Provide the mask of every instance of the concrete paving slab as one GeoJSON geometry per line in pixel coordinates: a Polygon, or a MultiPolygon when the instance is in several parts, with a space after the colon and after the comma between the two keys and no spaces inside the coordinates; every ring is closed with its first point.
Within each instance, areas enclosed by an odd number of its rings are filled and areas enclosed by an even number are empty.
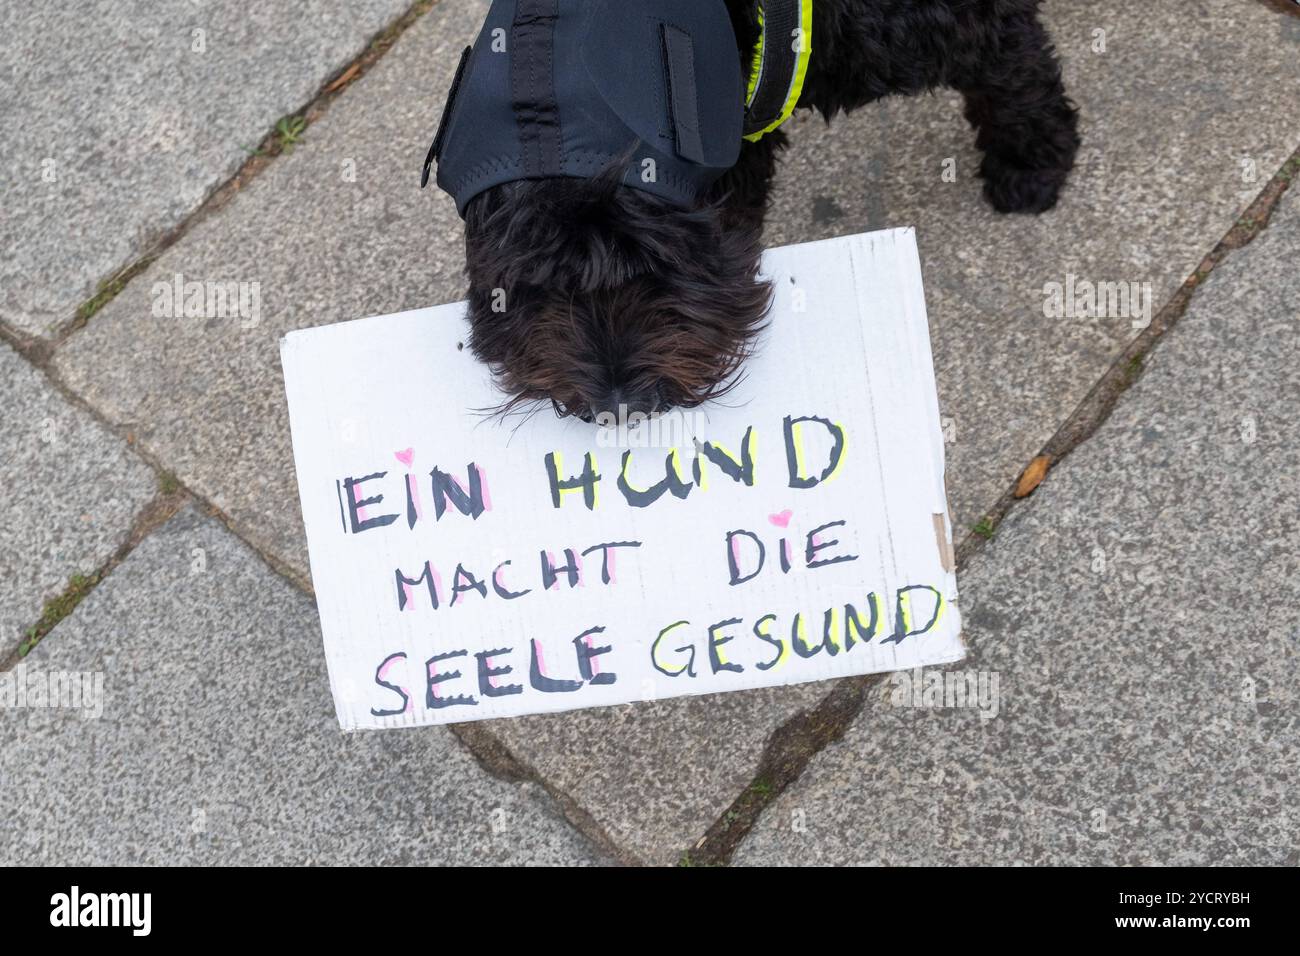
{"type": "Polygon", "coordinates": [[[1044,14],[1063,61],[1067,87],[1081,109],[1084,145],[1067,194],[1058,209],[1041,217],[1000,216],[979,200],[978,155],[957,93],[886,100],[828,127],[818,118],[800,114],[769,220],[768,238],[778,244],[901,225],[916,225],[925,271],[941,405],[948,422],[949,487],[955,527],[969,529],[1011,483],[1139,329],[1143,316],[1045,318],[1045,285],[1070,281],[1136,283],[1158,311],[1300,143],[1300,37],[1291,25],[1296,21],[1257,4],[1212,0],[1191,5],[1165,0],[1136,5],[1109,0],[1081,4],[1046,0],[1044,14]]]}
{"type": "Polygon", "coordinates": [[[1300,822],[1293,795],[1300,789],[1300,692],[1295,679],[1300,658],[1299,476],[1294,466],[1300,423],[1278,396],[1300,394],[1300,341],[1293,331],[1300,295],[1293,253],[1300,241],[1300,191],[1292,190],[1262,236],[1220,266],[1148,362],[1148,370],[1103,427],[1053,472],[1031,500],[1013,510],[993,543],[972,561],[962,579],[963,614],[973,655],[956,675],[983,678],[993,707],[909,707],[917,699],[896,681],[882,687],[842,740],[817,755],[798,782],[766,811],[736,856],[740,864],[1296,865],[1300,860],[1300,822]]]}
{"type": "Polygon", "coordinates": [[[487,774],[444,727],[397,733],[341,734],[334,718],[313,604],[215,521],[187,509],[148,538],[16,670],[0,675],[0,737],[0,860],[4,865],[263,864],[591,864],[602,860],[535,785],[508,783],[487,774]],[[32,688],[44,686],[47,700],[74,701],[48,692],[52,674],[93,675],[75,706],[38,706],[32,688]],[[14,705],[20,682],[27,699],[14,705]]]}
{"type": "Polygon", "coordinates": [[[0,406],[4,411],[4,427],[0,429],[0,482],[5,487],[7,500],[0,528],[0,658],[12,651],[26,628],[36,623],[45,600],[63,592],[73,574],[88,575],[102,567],[127,540],[135,517],[157,491],[156,475],[124,443],[59,394],[39,371],[6,345],[0,343],[0,406]]]}
{"type": "Polygon", "coordinates": [[[815,707],[831,686],[830,681],[796,686],[667,700],[650,703],[492,722],[484,727],[550,786],[562,791],[587,812],[609,841],[642,862],[658,865],[676,864],[741,792],[752,783],[770,734],[801,711],[815,707]]]}
{"type": "MultiPolygon", "coordinates": [[[[1112,2],[1082,5],[1050,0],[1046,12],[1066,58],[1073,95],[1084,105],[1089,146],[1080,175],[1060,210],[1042,219],[999,219],[985,209],[974,179],[972,137],[950,97],[880,104],[822,132],[811,118],[799,121],[768,235],[772,244],[915,222],[920,224],[941,395],[951,434],[949,483],[958,528],[972,524],[1073,409],[1133,334],[1132,319],[1044,319],[1044,284],[1075,274],[1090,281],[1150,282],[1154,307],[1186,277],[1300,140],[1288,91],[1300,68],[1268,8],[1226,0],[1205,0],[1194,9],[1170,0],[1135,8],[1112,2]],[[957,183],[942,182],[942,161],[956,156],[957,183]],[[1095,29],[1107,30],[1107,53],[1092,53],[1095,29]],[[1245,181],[1241,158],[1253,158],[1254,182],[1245,181]]],[[[289,329],[453,300],[463,294],[461,228],[449,198],[415,185],[459,52],[472,37],[486,4],[475,1],[433,9],[311,129],[307,144],[275,163],[218,216],[201,224],[63,346],[56,363],[69,382],[114,420],[132,422],[144,444],[193,488],[226,512],[245,536],[307,575],[277,353],[278,338],[289,329]],[[157,319],[151,312],[153,284],[178,277],[260,283],[261,315],[257,325],[228,319],[157,319]]],[[[612,762],[596,768],[581,742],[594,738],[610,717],[582,715],[536,721],[537,730],[503,729],[519,759],[576,790],[593,781],[585,808],[644,858],[668,862],[730,805],[769,732],[808,702],[784,695],[729,699],[705,720],[662,704],[674,722],[675,746],[664,745],[658,719],[611,745],[612,762]],[[753,728],[745,745],[714,735],[713,718],[753,728]],[[647,756],[644,769],[624,774],[628,750],[647,756]]]]}
{"type": "Polygon", "coordinates": [[[186,0],[96,0],[72,5],[7,3],[0,10],[0,151],[6,173],[5,208],[0,227],[0,319],[27,335],[49,335],[72,317],[102,282],[135,260],[197,208],[209,193],[233,174],[281,116],[300,110],[330,77],[361,52],[369,40],[406,9],[410,0],[361,0],[343,5],[326,0],[247,4],[186,0]]]}
{"type": "Polygon", "coordinates": [[[278,353],[278,340],[287,330],[453,300],[463,295],[461,225],[451,201],[433,189],[419,191],[419,172],[462,48],[473,38],[487,8],[484,0],[435,6],[309,131],[304,143],[272,164],[222,212],[202,223],[131,284],[60,350],[55,363],[72,387],[115,420],[130,421],[144,447],[164,452],[169,467],[233,519],[257,545],[283,558],[306,576],[307,566],[278,353]],[[174,285],[178,276],[185,282],[240,283],[251,310],[187,318],[154,294],[155,286],[174,285]]]}

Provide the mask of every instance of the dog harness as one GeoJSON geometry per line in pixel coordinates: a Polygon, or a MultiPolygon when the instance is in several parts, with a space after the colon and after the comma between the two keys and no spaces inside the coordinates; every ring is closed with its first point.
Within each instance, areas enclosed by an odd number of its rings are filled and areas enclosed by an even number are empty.
{"type": "Polygon", "coordinates": [[[421,186],[427,185],[432,164],[437,161],[437,184],[454,198],[462,218],[470,200],[493,186],[520,180],[621,174],[620,182],[685,207],[695,204],[738,159],[742,140],[756,141],[789,119],[801,94],[811,52],[812,0],[760,0],[761,29],[747,85],[734,50],[737,41],[725,3],[720,0],[493,0],[477,40],[461,56],[436,135],[424,163],[421,186]]]}
{"type": "Polygon", "coordinates": [[[811,55],[812,23],[812,0],[787,0],[783,3],[769,0],[760,7],[761,35],[756,45],[747,92],[745,118],[745,140],[755,141],[779,127],[791,117],[801,95],[811,55]]]}

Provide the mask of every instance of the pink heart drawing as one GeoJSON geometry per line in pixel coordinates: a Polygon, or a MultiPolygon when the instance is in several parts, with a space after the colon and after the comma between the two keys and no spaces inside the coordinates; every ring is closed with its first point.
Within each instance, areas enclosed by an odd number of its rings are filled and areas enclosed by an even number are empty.
{"type": "Polygon", "coordinates": [[[402,463],[409,468],[412,464],[413,460],[413,448],[409,448],[402,451],[395,452],[395,457],[402,463]]]}
{"type": "Polygon", "coordinates": [[[791,509],[787,509],[778,514],[769,514],[769,521],[775,526],[783,528],[787,528],[790,522],[793,513],[791,509]]]}

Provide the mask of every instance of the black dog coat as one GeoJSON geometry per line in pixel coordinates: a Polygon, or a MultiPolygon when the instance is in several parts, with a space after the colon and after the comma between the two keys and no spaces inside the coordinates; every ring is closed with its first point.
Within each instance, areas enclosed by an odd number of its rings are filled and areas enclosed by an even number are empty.
{"type": "Polygon", "coordinates": [[[422,186],[436,158],[438,185],[452,196],[462,217],[470,200],[493,186],[520,180],[564,177],[589,178],[621,169],[621,182],[684,207],[694,204],[738,159],[742,138],[756,139],[788,118],[799,96],[810,50],[811,0],[764,0],[764,30],[749,83],[742,74],[732,23],[723,0],[494,0],[476,43],[463,53],[434,142],[424,163],[422,186]]]}

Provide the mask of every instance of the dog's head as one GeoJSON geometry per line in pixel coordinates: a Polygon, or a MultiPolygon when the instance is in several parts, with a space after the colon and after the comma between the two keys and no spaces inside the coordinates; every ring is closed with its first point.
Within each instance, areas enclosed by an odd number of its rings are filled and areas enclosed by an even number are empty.
{"type": "MultiPolygon", "coordinates": [[[[787,96],[791,83],[772,67],[746,107],[744,71],[756,26],[750,4],[659,0],[630,17],[616,0],[494,0],[477,45],[462,58],[440,128],[424,168],[437,158],[439,184],[454,197],[465,221],[473,352],[491,367],[508,396],[506,407],[547,400],[562,414],[586,417],[694,406],[717,396],[733,381],[766,314],[771,290],[758,278],[762,209],[773,146],[743,142],[779,104],[764,93],[769,87],[787,96]]],[[[784,51],[784,31],[773,45],[784,51]]]]}
{"type": "Polygon", "coordinates": [[[720,395],[733,381],[766,314],[771,290],[759,277],[760,237],[759,216],[730,216],[721,197],[685,210],[609,177],[585,180],[568,178],[520,181],[497,186],[472,201],[465,212],[472,350],[491,367],[513,404],[549,400],[558,413],[592,419],[604,413],[650,413],[676,407],[690,407],[720,395]]]}

